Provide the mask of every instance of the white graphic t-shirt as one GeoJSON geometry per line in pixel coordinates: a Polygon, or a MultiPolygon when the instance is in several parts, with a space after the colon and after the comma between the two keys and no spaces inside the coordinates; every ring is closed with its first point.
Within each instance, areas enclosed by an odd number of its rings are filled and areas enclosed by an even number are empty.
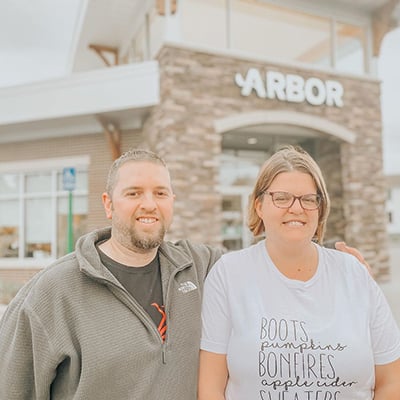
{"type": "Polygon", "coordinates": [[[374,365],[390,363],[400,357],[400,333],[387,303],[379,287],[367,272],[366,268],[350,255],[318,246],[319,262],[316,274],[307,282],[288,279],[273,265],[263,241],[246,249],[226,254],[217,262],[206,279],[204,294],[202,317],[203,324],[201,348],[214,353],[227,354],[229,377],[225,396],[227,400],[367,400],[373,399],[374,377],[374,365]]]}

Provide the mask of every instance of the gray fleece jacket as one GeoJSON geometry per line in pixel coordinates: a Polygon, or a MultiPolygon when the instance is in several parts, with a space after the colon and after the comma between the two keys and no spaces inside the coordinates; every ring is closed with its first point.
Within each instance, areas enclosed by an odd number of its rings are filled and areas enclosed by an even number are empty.
{"type": "Polygon", "coordinates": [[[163,343],[154,323],[134,299],[101,263],[94,244],[111,236],[108,228],[88,234],[79,239],[75,252],[60,259],[39,273],[21,289],[9,306],[0,324],[0,400],[70,400],[196,400],[198,354],[201,329],[200,315],[203,281],[210,268],[221,255],[219,250],[185,241],[175,243],[165,242],[160,246],[160,258],[162,281],[168,326],[166,341],[163,343]]]}

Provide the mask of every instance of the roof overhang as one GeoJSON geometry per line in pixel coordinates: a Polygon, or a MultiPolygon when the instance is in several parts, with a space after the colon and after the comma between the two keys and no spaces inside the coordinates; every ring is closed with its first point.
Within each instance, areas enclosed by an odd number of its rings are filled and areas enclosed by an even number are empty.
{"type": "Polygon", "coordinates": [[[159,73],[158,62],[152,61],[137,64],[133,64],[74,74],[65,78],[3,89],[0,90],[0,142],[9,142],[59,136],[89,133],[98,133],[102,128],[97,116],[118,125],[120,129],[139,129],[143,119],[151,107],[159,103],[159,73]]]}

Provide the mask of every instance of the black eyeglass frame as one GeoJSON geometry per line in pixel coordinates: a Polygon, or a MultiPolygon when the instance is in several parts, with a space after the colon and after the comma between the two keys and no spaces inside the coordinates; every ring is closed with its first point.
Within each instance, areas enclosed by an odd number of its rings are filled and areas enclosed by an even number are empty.
{"type": "Polygon", "coordinates": [[[270,195],[273,203],[277,208],[283,209],[287,209],[291,208],[296,200],[299,200],[299,203],[302,208],[307,211],[312,211],[317,209],[320,207],[322,199],[321,195],[312,193],[299,196],[295,196],[295,195],[289,192],[279,191],[273,192],[265,190],[261,193],[270,195]],[[287,194],[292,196],[292,200],[289,206],[281,206],[276,204],[275,202],[274,195],[279,194],[279,193],[283,194],[287,194]],[[312,208],[307,208],[303,206],[302,200],[308,196],[316,196],[317,206],[312,208]]]}

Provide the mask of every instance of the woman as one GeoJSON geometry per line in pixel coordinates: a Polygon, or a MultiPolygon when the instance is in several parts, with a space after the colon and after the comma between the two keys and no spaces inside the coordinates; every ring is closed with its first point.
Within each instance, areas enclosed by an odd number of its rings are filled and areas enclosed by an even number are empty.
{"type": "Polygon", "coordinates": [[[249,226],[255,237],[265,232],[265,239],[246,249],[226,254],[216,264],[206,280],[202,312],[203,326],[200,357],[199,400],[370,400],[389,400],[400,399],[400,334],[383,294],[366,269],[354,256],[321,247],[330,206],[327,190],[319,167],[305,151],[299,148],[287,147],[274,154],[263,166],[250,199],[249,210],[249,226]]]}

